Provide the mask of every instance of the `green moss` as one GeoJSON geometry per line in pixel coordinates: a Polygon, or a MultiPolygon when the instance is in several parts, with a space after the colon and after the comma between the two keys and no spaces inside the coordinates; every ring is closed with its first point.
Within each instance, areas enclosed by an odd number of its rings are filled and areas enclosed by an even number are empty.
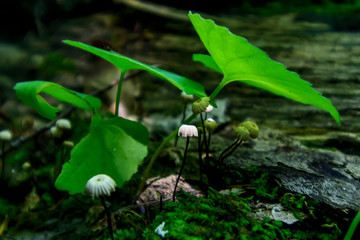
{"type": "Polygon", "coordinates": [[[149,227],[150,231],[146,234],[146,239],[152,239],[157,235],[153,232],[158,225],[165,221],[164,230],[170,231],[165,235],[172,239],[285,239],[288,233],[280,229],[281,223],[273,221],[269,219],[265,221],[259,221],[251,218],[247,215],[251,209],[248,204],[249,199],[242,198],[235,195],[223,195],[210,188],[208,197],[197,198],[184,192],[177,198],[179,202],[167,202],[164,206],[164,210],[157,215],[154,221],[149,227]]]}

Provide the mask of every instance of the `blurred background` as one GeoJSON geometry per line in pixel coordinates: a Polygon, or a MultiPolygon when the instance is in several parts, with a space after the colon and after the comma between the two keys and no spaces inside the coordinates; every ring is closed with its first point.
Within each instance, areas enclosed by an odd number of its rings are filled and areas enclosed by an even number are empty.
{"type": "MultiPolygon", "coordinates": [[[[261,127],[278,129],[293,137],[300,139],[304,145],[311,147],[316,146],[339,150],[345,153],[359,155],[360,134],[360,87],[360,0],[250,0],[216,1],[176,1],[96,0],[18,0],[0,2],[0,129],[12,129],[15,139],[25,138],[47,126],[48,122],[16,98],[13,88],[17,82],[36,80],[52,81],[71,89],[89,94],[109,86],[119,78],[119,71],[112,65],[90,54],[62,43],[64,39],[79,41],[98,47],[112,50],[145,63],[152,64],[202,83],[209,95],[223,77],[192,60],[192,53],[207,53],[187,17],[189,10],[200,13],[202,17],[214,19],[217,24],[228,27],[232,33],[245,37],[251,43],[265,51],[269,57],[286,65],[288,69],[297,72],[333,103],[340,113],[342,122],[341,126],[326,112],[311,106],[301,104],[243,84],[233,83],[223,89],[216,99],[222,110],[221,124],[235,124],[251,118],[261,127]]],[[[173,130],[184,107],[179,90],[170,84],[143,72],[125,81],[122,94],[123,115],[142,121],[152,131],[152,140],[158,139],[173,130]]],[[[39,189],[42,201],[48,206],[53,206],[58,192],[49,186],[49,168],[45,169],[52,162],[53,152],[48,146],[50,136],[39,136],[19,151],[13,151],[8,154],[6,173],[9,177],[6,188],[0,195],[0,209],[16,209],[12,213],[0,210],[0,221],[7,213],[11,219],[22,204],[32,203],[28,198],[33,188],[29,182],[30,174],[23,174],[23,164],[28,160],[37,171],[38,182],[43,183],[39,189]],[[53,196],[43,194],[51,191],[53,196]]],[[[103,112],[113,111],[115,88],[97,95],[104,101],[103,112]]],[[[87,124],[75,121],[74,143],[86,134],[87,124]]],[[[12,225],[33,227],[25,214],[20,220],[9,220],[12,225]]],[[[80,110],[73,113],[73,120],[82,116],[88,122],[87,114],[80,110]]],[[[34,217],[33,225],[48,219],[39,215],[34,217]]],[[[129,71],[128,77],[137,72],[129,71]]]]}
{"type": "MultiPolygon", "coordinates": [[[[0,67],[0,128],[11,127],[11,121],[27,112],[28,108],[19,105],[12,88],[16,82],[35,80],[53,81],[76,90],[88,92],[105,86],[118,77],[117,69],[89,54],[65,45],[60,41],[67,39],[79,41],[99,47],[108,47],[122,54],[150,64],[156,64],[161,67],[205,84],[210,92],[221,78],[214,73],[191,61],[192,53],[206,52],[187,18],[188,11],[198,12],[214,20],[220,25],[226,26],[233,32],[247,38],[253,44],[266,51],[271,58],[281,62],[321,89],[329,84],[329,80],[339,82],[339,78],[353,79],[347,87],[351,90],[358,81],[358,71],[352,67],[359,64],[352,55],[358,54],[358,32],[360,24],[360,1],[356,0],[259,1],[252,0],[212,2],[204,4],[197,1],[75,0],[41,0],[25,1],[19,0],[1,2],[0,67]],[[319,69],[314,69],[314,63],[320,64],[319,69]]],[[[143,80],[133,81],[124,91],[125,102],[131,102],[134,98],[142,102],[141,110],[165,112],[169,114],[176,114],[181,106],[174,94],[176,89],[149,76],[141,76],[152,83],[147,87],[143,80]],[[170,109],[169,105],[163,106],[157,98],[173,99],[175,108],[170,109]],[[159,90],[165,94],[152,94],[152,90],[159,90]]],[[[270,96],[266,93],[245,86],[242,97],[235,99],[235,106],[240,101],[251,98],[255,94],[270,96]]],[[[252,117],[264,122],[272,110],[266,110],[262,113],[251,113],[252,117]]],[[[245,110],[251,105],[266,104],[257,98],[242,105],[245,110]]],[[[132,106],[127,105],[128,111],[137,114],[148,114],[132,106]]],[[[110,106],[113,100],[110,93],[103,97],[110,106]]],[[[335,124],[324,112],[320,112],[321,117],[329,119],[329,125],[335,124]]],[[[331,97],[332,89],[325,89],[331,97]]],[[[237,115],[234,108],[230,114],[237,115]]],[[[334,95],[333,101],[337,101],[334,95]]]]}

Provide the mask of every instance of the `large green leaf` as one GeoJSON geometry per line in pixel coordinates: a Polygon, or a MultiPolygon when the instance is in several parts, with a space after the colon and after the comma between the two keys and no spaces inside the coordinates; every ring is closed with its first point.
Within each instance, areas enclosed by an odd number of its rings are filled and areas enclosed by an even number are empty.
{"type": "Polygon", "coordinates": [[[73,149],[71,153],[71,158],[69,162],[64,164],[62,171],[55,183],[56,188],[60,190],[65,190],[72,194],[82,193],[87,182],[92,177],[99,174],[106,174],[113,178],[119,188],[126,181],[130,179],[133,174],[137,171],[137,168],[147,154],[147,147],[149,140],[149,134],[146,128],[140,123],[117,117],[106,120],[101,119],[95,115],[91,121],[90,133],[79,142],[73,149]]]}
{"type": "Polygon", "coordinates": [[[72,46],[77,47],[84,50],[92,53],[108,61],[113,64],[117,67],[123,72],[133,69],[141,69],[146,71],[160,78],[168,81],[181,90],[185,91],[188,94],[193,94],[199,97],[203,97],[207,95],[206,94],[204,88],[201,84],[179,75],[148,65],[122,55],[113,51],[109,51],[91,46],[80,42],[68,40],[64,40],[63,42],[72,46]]]}
{"type": "Polygon", "coordinates": [[[219,67],[216,63],[211,56],[203,54],[193,54],[193,61],[197,61],[202,63],[203,64],[207,67],[212,69],[218,72],[219,73],[223,74],[222,70],[219,67]]]}
{"type": "Polygon", "coordinates": [[[60,101],[67,102],[72,104],[80,108],[88,110],[99,109],[101,106],[101,100],[95,97],[77,92],[66,88],[58,84],[50,82],[42,81],[30,81],[26,82],[21,82],[16,84],[14,88],[17,96],[21,101],[30,106],[35,110],[42,116],[49,119],[56,119],[56,113],[60,110],[57,108],[52,106],[45,101],[39,94],[44,93],[52,96],[60,101]]]}
{"type": "Polygon", "coordinates": [[[189,17],[204,45],[213,59],[213,63],[209,57],[195,56],[196,60],[203,62],[206,66],[211,67],[218,71],[221,70],[225,77],[212,94],[210,98],[214,98],[225,85],[233,81],[239,81],[271,92],[305,104],[310,104],[329,112],[338,123],[340,123],[340,117],[338,112],[328,99],[322,96],[321,93],[312,88],[310,83],[300,78],[298,74],[294,72],[288,71],[284,65],[269,58],[265,52],[250,44],[245,38],[233,34],[227,28],[216,25],[212,20],[204,19],[198,14],[192,14],[190,11],[189,17]]]}

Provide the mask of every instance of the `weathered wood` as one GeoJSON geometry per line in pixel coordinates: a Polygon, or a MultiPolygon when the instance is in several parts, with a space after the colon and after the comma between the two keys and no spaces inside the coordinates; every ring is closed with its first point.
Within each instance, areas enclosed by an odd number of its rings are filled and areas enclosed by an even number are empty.
{"type": "MultiPolygon", "coordinates": [[[[349,155],[336,151],[322,149],[308,148],[302,145],[300,141],[281,132],[266,128],[262,130],[259,138],[243,145],[236,150],[234,154],[230,156],[225,160],[225,164],[233,168],[245,167],[253,165],[258,166],[262,169],[268,171],[279,179],[282,185],[289,190],[299,193],[304,194],[338,208],[349,208],[355,210],[360,210],[360,193],[358,190],[360,187],[360,156],[349,155]]],[[[219,146],[214,150],[222,151],[219,146]]],[[[219,141],[224,142],[224,138],[219,141]]]]}

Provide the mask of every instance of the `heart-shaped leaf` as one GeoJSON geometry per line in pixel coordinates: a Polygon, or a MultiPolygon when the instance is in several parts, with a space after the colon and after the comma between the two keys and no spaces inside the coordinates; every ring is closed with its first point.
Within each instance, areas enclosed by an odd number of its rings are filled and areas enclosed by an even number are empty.
{"type": "Polygon", "coordinates": [[[90,133],[85,137],[73,148],[69,162],[65,163],[60,174],[55,183],[56,188],[60,190],[65,190],[72,194],[83,193],[85,185],[90,178],[99,174],[105,174],[113,178],[120,188],[125,181],[130,179],[133,174],[137,171],[137,168],[147,154],[147,147],[149,140],[149,134],[146,128],[140,123],[117,117],[106,120],[101,119],[97,116],[93,116],[90,128],[90,133]]]}
{"type": "Polygon", "coordinates": [[[77,92],[66,88],[58,84],[50,82],[42,81],[30,81],[24,82],[17,83],[14,87],[17,97],[23,102],[31,107],[35,110],[42,116],[49,119],[56,119],[56,113],[60,110],[57,108],[52,106],[45,101],[39,94],[44,93],[52,96],[60,101],[67,102],[72,104],[80,108],[88,110],[99,109],[101,106],[101,100],[95,97],[77,92]]]}
{"type": "Polygon", "coordinates": [[[322,94],[312,88],[310,83],[300,78],[298,74],[292,71],[288,71],[284,65],[269,58],[265,52],[250,44],[245,38],[233,34],[227,28],[216,25],[212,20],[204,19],[198,14],[192,14],[190,11],[189,17],[204,45],[212,57],[213,61],[208,57],[197,56],[196,60],[203,62],[205,65],[223,73],[224,77],[220,84],[211,95],[212,100],[216,96],[223,87],[230,82],[237,81],[248,84],[305,104],[310,104],[329,112],[338,123],[340,123],[340,117],[338,112],[329,100],[321,95],[322,94]]]}
{"type": "Polygon", "coordinates": [[[168,81],[181,90],[185,91],[185,93],[195,95],[199,97],[203,97],[207,95],[206,94],[204,88],[201,84],[179,75],[167,71],[159,68],[153,67],[122,55],[118,53],[113,51],[109,51],[91,46],[80,42],[68,40],[64,40],[63,42],[72,46],[77,47],[84,50],[92,53],[108,61],[113,64],[117,67],[123,72],[133,69],[139,69],[144,70],[160,78],[168,81]]]}

